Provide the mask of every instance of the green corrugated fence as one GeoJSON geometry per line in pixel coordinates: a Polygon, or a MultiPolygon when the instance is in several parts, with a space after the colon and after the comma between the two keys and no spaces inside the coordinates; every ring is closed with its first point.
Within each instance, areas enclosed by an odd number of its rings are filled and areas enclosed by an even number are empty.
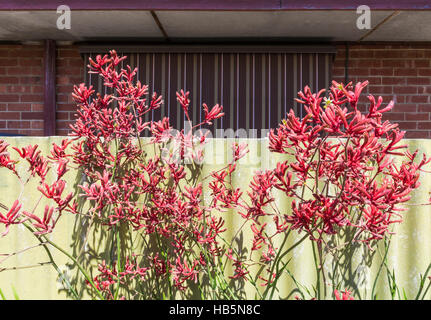
{"type": "MultiPolygon", "coordinates": [[[[424,274],[431,261],[431,206],[417,205],[428,202],[431,182],[429,174],[423,174],[421,178],[421,187],[412,193],[412,198],[407,205],[408,211],[404,212],[404,221],[395,227],[387,257],[387,270],[392,270],[393,274],[382,274],[374,287],[378,299],[391,299],[391,294],[387,280],[394,276],[401,296],[413,300],[419,287],[420,275],[424,274]]],[[[0,239],[0,262],[9,253],[20,252],[0,264],[0,289],[7,298],[12,299],[14,290],[21,299],[70,299],[43,246],[21,225],[11,227],[9,234],[0,239]],[[16,270],[9,269],[17,266],[16,270]]],[[[89,219],[64,213],[53,233],[48,235],[49,239],[63,247],[86,266],[95,266],[102,259],[109,259],[109,249],[114,239],[99,229],[89,229],[89,219]]],[[[356,248],[352,254],[346,257],[346,261],[337,261],[349,266],[343,276],[346,286],[355,287],[355,298],[370,298],[375,278],[378,273],[384,253],[383,243],[372,254],[362,246],[356,248]]],[[[286,259],[292,259],[288,267],[290,274],[284,274],[274,299],[293,298],[296,293],[293,278],[306,287],[311,289],[316,280],[315,268],[310,241],[303,241],[286,259]]],[[[277,162],[286,156],[268,152],[268,139],[246,139],[250,150],[246,157],[240,160],[235,176],[234,185],[245,188],[256,170],[273,168],[277,162]]],[[[36,190],[37,185],[31,183],[22,190],[16,178],[4,169],[0,169],[0,202],[10,207],[19,196],[25,210],[31,210],[39,200],[40,192],[36,190]]],[[[229,160],[229,151],[231,141],[227,139],[213,139],[207,145],[202,177],[215,169],[222,168],[229,160]]],[[[54,261],[72,283],[78,283],[79,293],[84,299],[89,298],[88,289],[83,280],[77,276],[76,266],[62,254],[52,248],[54,261]]],[[[44,155],[48,155],[53,142],[59,144],[64,137],[8,137],[4,139],[12,146],[23,147],[29,144],[38,144],[44,155]]],[[[233,212],[225,212],[227,236],[232,235],[242,222],[241,218],[233,212]]],[[[421,139],[405,140],[411,150],[418,148],[422,152],[431,155],[431,140],[421,139]]],[[[83,177],[73,172],[68,172],[65,178],[68,184],[66,189],[77,191],[83,177]]],[[[142,244],[138,237],[131,239],[125,239],[125,244],[134,252],[142,250],[142,244]]],[[[279,208],[287,214],[289,205],[284,198],[280,197],[276,199],[279,208]]],[[[330,275],[335,261],[326,260],[325,267],[330,275]]],[[[245,246],[249,245],[252,238],[250,234],[244,233],[243,242],[245,246]]],[[[252,289],[246,286],[247,298],[255,298],[252,289]]],[[[43,198],[38,207],[39,212],[44,206],[43,198]]],[[[328,290],[326,298],[331,298],[332,291],[328,290]]],[[[328,278],[328,288],[332,287],[328,278]]],[[[298,239],[303,235],[294,235],[298,239]]],[[[207,195],[210,189],[205,188],[207,195]]],[[[431,292],[426,298],[431,298],[431,292]]]]}

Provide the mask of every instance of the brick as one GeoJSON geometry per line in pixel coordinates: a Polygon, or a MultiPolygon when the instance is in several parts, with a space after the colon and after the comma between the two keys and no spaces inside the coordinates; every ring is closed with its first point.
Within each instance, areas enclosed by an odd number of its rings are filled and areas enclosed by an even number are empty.
{"type": "Polygon", "coordinates": [[[404,54],[404,57],[402,57],[408,59],[410,58],[415,60],[417,59],[424,58],[425,56],[425,51],[423,50],[403,50],[404,54]]]}
{"type": "Polygon", "coordinates": [[[0,112],[0,120],[16,120],[20,119],[20,113],[18,112],[0,112]]]}
{"type": "Polygon", "coordinates": [[[417,103],[425,103],[429,102],[429,96],[425,95],[423,96],[411,96],[410,98],[410,102],[417,103]]]}
{"type": "Polygon", "coordinates": [[[414,94],[418,93],[418,88],[414,86],[409,86],[411,87],[405,86],[394,86],[393,89],[393,93],[398,94],[414,94]]]}
{"type": "Polygon", "coordinates": [[[43,111],[44,109],[44,104],[40,103],[32,103],[31,106],[31,110],[34,111],[43,111]]]}
{"type": "Polygon", "coordinates": [[[78,69],[82,72],[84,71],[84,60],[80,58],[78,59],[72,59],[68,60],[68,66],[70,67],[74,67],[78,69]]]}
{"type": "Polygon", "coordinates": [[[394,102],[400,104],[407,104],[405,103],[410,102],[409,99],[410,99],[409,96],[399,95],[397,94],[393,96],[394,98],[394,102]]]}
{"type": "Polygon", "coordinates": [[[0,94],[0,102],[18,102],[19,100],[19,95],[15,94],[0,94]]]}
{"type": "Polygon", "coordinates": [[[31,93],[32,89],[32,87],[30,86],[14,85],[12,85],[7,87],[7,92],[12,93],[31,93]]]}
{"type": "Polygon", "coordinates": [[[349,71],[349,76],[350,74],[354,75],[353,74],[357,76],[367,76],[369,75],[369,71],[367,69],[359,68],[351,68],[349,71]]]}
{"type": "Polygon", "coordinates": [[[62,94],[71,95],[73,91],[73,86],[71,85],[57,85],[57,91],[56,89],[57,94],[62,94]]]}
{"type": "Polygon", "coordinates": [[[7,67],[7,74],[9,75],[13,75],[20,76],[20,77],[24,75],[32,75],[31,68],[27,67],[23,67],[19,66],[21,67],[7,67]]]}
{"type": "Polygon", "coordinates": [[[431,130],[431,122],[429,121],[419,121],[418,124],[418,129],[420,129],[431,130]]]}
{"type": "Polygon", "coordinates": [[[356,58],[373,58],[373,53],[369,51],[361,50],[349,50],[349,57],[353,59],[356,58]]]}
{"type": "Polygon", "coordinates": [[[44,92],[44,87],[40,85],[32,85],[31,88],[31,93],[39,93],[39,94],[44,92]]]}
{"type": "Polygon", "coordinates": [[[19,83],[19,78],[17,77],[11,77],[5,76],[7,77],[0,77],[0,84],[15,84],[19,83]]]}
{"type": "Polygon", "coordinates": [[[27,103],[21,103],[17,102],[19,103],[8,103],[8,105],[7,110],[10,111],[14,112],[19,111],[31,111],[31,104],[27,103]]]}
{"type": "MultiPolygon", "coordinates": [[[[381,85],[382,83],[382,78],[381,76],[377,76],[373,74],[374,75],[368,76],[366,80],[368,80],[371,86],[372,85],[381,85]]],[[[366,89],[367,91],[367,88],[366,89]]]]}
{"type": "Polygon", "coordinates": [[[337,61],[336,59],[333,63],[333,68],[344,68],[345,66],[345,62],[344,57],[342,58],[337,56],[337,61]]]}
{"type": "Polygon", "coordinates": [[[44,113],[42,112],[22,112],[21,115],[21,119],[26,120],[40,120],[44,118],[44,113]]]}
{"type": "Polygon", "coordinates": [[[382,60],[382,67],[386,67],[401,68],[411,67],[411,65],[410,61],[402,59],[403,60],[382,60]]]}
{"type": "Polygon", "coordinates": [[[431,69],[418,69],[417,73],[420,77],[421,76],[431,77],[431,69]]]}
{"type": "MultiPolygon", "coordinates": [[[[26,133],[23,133],[23,131],[22,130],[14,129],[6,129],[8,130],[4,130],[8,133],[13,135],[15,134],[25,134],[26,136],[26,133]]],[[[25,132],[27,131],[24,131],[25,132]]]]}
{"type": "Polygon", "coordinates": [[[44,136],[44,131],[42,130],[26,130],[26,135],[31,136],[44,136]]]}
{"type": "Polygon", "coordinates": [[[71,78],[69,79],[75,80],[77,79],[82,80],[81,74],[83,74],[83,70],[82,68],[72,67],[68,67],[63,74],[68,76],[71,78]]]}
{"type": "Polygon", "coordinates": [[[393,76],[394,74],[394,69],[392,68],[371,68],[370,70],[370,74],[372,75],[389,76],[393,76]]]}
{"type": "Polygon", "coordinates": [[[332,70],[332,75],[335,80],[335,77],[339,76],[343,76],[344,78],[345,73],[345,69],[337,68],[332,70]]]}
{"type": "Polygon", "coordinates": [[[43,76],[43,72],[44,72],[42,67],[38,66],[39,67],[31,67],[31,75],[38,76],[43,76]]]}
{"type": "Polygon", "coordinates": [[[7,127],[10,128],[15,129],[30,128],[31,124],[31,122],[29,121],[7,121],[7,127]]]}
{"type": "Polygon", "coordinates": [[[57,126],[60,128],[66,129],[70,130],[70,125],[72,125],[76,122],[73,120],[60,120],[62,121],[57,121],[57,126]]]}
{"type": "Polygon", "coordinates": [[[399,124],[399,128],[402,130],[406,130],[417,129],[417,122],[400,122],[399,124]]]}
{"type": "Polygon", "coordinates": [[[373,95],[384,94],[392,94],[393,92],[393,87],[389,86],[381,86],[371,85],[369,86],[369,90],[373,95]]]}
{"type": "Polygon", "coordinates": [[[57,112],[56,115],[56,119],[59,120],[68,120],[70,119],[69,116],[70,113],[68,112],[57,112]]]}
{"type": "Polygon", "coordinates": [[[379,60],[375,60],[377,59],[372,60],[366,59],[367,60],[362,59],[360,60],[351,61],[355,67],[364,68],[378,68],[382,67],[382,62],[379,60]]]}
{"type": "Polygon", "coordinates": [[[428,87],[426,86],[417,86],[418,92],[418,94],[426,94],[428,93],[427,90],[428,87]]]}
{"type": "Polygon", "coordinates": [[[405,115],[406,117],[407,113],[401,112],[391,112],[389,113],[385,113],[383,117],[383,120],[394,121],[402,121],[406,120],[405,115]]]}
{"type": "Polygon", "coordinates": [[[12,57],[25,57],[29,58],[36,57],[43,57],[43,53],[44,51],[43,46],[21,46],[20,48],[16,48],[9,50],[9,56],[12,57]]]}
{"type": "Polygon", "coordinates": [[[43,77],[39,76],[33,76],[34,75],[30,76],[22,77],[19,79],[19,83],[22,84],[41,84],[43,80],[43,77]]]}
{"type": "MultiPolygon", "coordinates": [[[[392,46],[388,47],[387,45],[383,44],[365,44],[366,45],[362,44],[358,45],[355,45],[351,46],[350,50],[374,50],[388,49],[392,48],[392,46]]],[[[388,50],[384,50],[386,51],[388,50]]]]}
{"type": "Polygon", "coordinates": [[[33,44],[29,45],[25,44],[22,44],[15,48],[16,50],[16,54],[17,52],[20,57],[32,57],[43,56],[45,48],[44,43],[39,43],[41,44],[33,44]]]}
{"type": "Polygon", "coordinates": [[[428,112],[423,112],[417,113],[411,112],[413,113],[405,113],[405,120],[408,121],[422,121],[431,120],[429,119],[430,113],[428,112]]]}
{"type": "Polygon", "coordinates": [[[382,77],[382,84],[385,85],[402,85],[406,83],[406,81],[404,77],[382,77]]]}
{"type": "MultiPolygon", "coordinates": [[[[417,105],[415,104],[409,104],[395,103],[394,107],[392,110],[392,112],[414,112],[418,111],[419,112],[423,112],[423,110],[417,110],[417,105]]],[[[431,107],[430,105],[430,109],[431,111],[431,107]]]]}
{"type": "Polygon", "coordinates": [[[68,76],[62,75],[61,76],[57,76],[56,81],[57,85],[59,85],[70,84],[70,80],[68,76]]]}
{"type": "Polygon", "coordinates": [[[20,58],[19,61],[19,65],[25,67],[30,67],[39,66],[43,64],[43,59],[39,58],[20,58]]]}
{"type": "Polygon", "coordinates": [[[406,132],[405,137],[405,138],[412,139],[424,139],[429,138],[429,131],[420,131],[410,130],[406,132]]]}
{"type": "Polygon", "coordinates": [[[75,58],[80,56],[79,53],[79,51],[74,48],[59,48],[57,49],[58,57],[61,58],[75,58]]]}
{"type": "Polygon", "coordinates": [[[408,76],[416,76],[420,71],[420,69],[417,70],[412,68],[395,68],[394,71],[394,76],[403,76],[401,77],[408,76]]]}
{"type": "Polygon", "coordinates": [[[58,103],[67,104],[69,101],[68,95],[64,94],[57,94],[56,98],[57,102],[58,103]]]}
{"type": "Polygon", "coordinates": [[[418,60],[414,60],[414,67],[419,68],[429,68],[430,66],[430,60],[428,59],[416,59],[418,60]]]}
{"type": "Polygon", "coordinates": [[[419,104],[418,107],[418,112],[431,112],[431,104],[419,104]]]}
{"type": "Polygon", "coordinates": [[[17,66],[18,64],[18,59],[16,58],[0,58],[0,66],[6,66],[8,67],[13,66],[17,66]]]}
{"type": "Polygon", "coordinates": [[[62,103],[64,104],[58,103],[57,106],[57,111],[64,111],[71,112],[75,112],[77,108],[78,107],[74,104],[62,103]]]}
{"type": "Polygon", "coordinates": [[[422,78],[417,77],[413,78],[407,78],[407,84],[410,85],[429,85],[431,83],[430,78],[422,78]]]}
{"type": "Polygon", "coordinates": [[[43,129],[44,127],[44,123],[43,121],[39,121],[33,120],[35,121],[31,121],[31,128],[34,129],[43,129]]]}
{"type": "Polygon", "coordinates": [[[20,101],[23,102],[43,102],[43,94],[23,94],[22,96],[21,94],[20,101]]]}

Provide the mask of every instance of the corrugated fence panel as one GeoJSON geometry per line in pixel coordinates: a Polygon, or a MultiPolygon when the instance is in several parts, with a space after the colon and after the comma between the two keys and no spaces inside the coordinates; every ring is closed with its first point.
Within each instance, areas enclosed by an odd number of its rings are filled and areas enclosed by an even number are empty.
{"type": "MultiPolygon", "coordinates": [[[[431,218],[429,206],[417,206],[428,201],[431,184],[428,174],[424,174],[420,180],[422,187],[414,191],[408,204],[403,223],[396,226],[387,261],[389,270],[393,270],[402,298],[404,289],[407,297],[413,299],[418,289],[420,281],[420,274],[424,274],[431,261],[431,218]]],[[[13,256],[0,264],[0,289],[9,299],[13,299],[13,287],[21,299],[57,299],[68,298],[53,266],[48,264],[38,265],[49,261],[47,253],[39,246],[13,256]],[[1,270],[18,266],[17,270],[1,270]]],[[[89,221],[81,217],[65,214],[60,220],[54,233],[49,236],[50,240],[60,245],[89,268],[102,259],[109,259],[109,245],[113,240],[102,232],[91,232],[87,241],[85,241],[89,221]]],[[[381,245],[374,253],[371,259],[359,247],[349,259],[351,267],[345,277],[346,286],[353,286],[355,298],[369,299],[383,254],[381,245]]],[[[268,139],[244,139],[249,145],[250,153],[241,160],[233,178],[233,188],[246,186],[256,170],[273,168],[284,156],[268,152],[268,139]]],[[[305,241],[293,250],[286,259],[292,258],[288,268],[297,281],[311,289],[316,280],[312,250],[309,241],[305,241]]],[[[0,182],[0,202],[10,206],[20,195],[24,208],[33,208],[40,195],[33,183],[22,190],[16,178],[2,170],[0,182]]],[[[36,245],[38,241],[22,226],[12,226],[8,235],[0,238],[0,262],[8,254],[36,245]]],[[[228,139],[212,139],[206,147],[202,176],[206,176],[211,171],[225,166],[228,161],[228,152],[232,141],[228,139]]],[[[82,278],[76,278],[77,269],[70,260],[56,250],[52,249],[53,256],[59,267],[67,272],[67,277],[78,283],[79,292],[83,298],[88,298],[86,287],[82,278]]],[[[53,142],[60,144],[62,137],[6,137],[6,141],[13,146],[21,147],[31,144],[38,144],[43,152],[47,153],[53,142]]],[[[281,279],[274,299],[294,297],[296,286],[290,277],[286,274],[281,279]]],[[[375,286],[378,299],[391,299],[387,277],[384,273],[375,286]]],[[[225,215],[228,238],[242,223],[242,218],[228,211],[225,215]]],[[[420,152],[431,154],[431,140],[405,140],[411,150],[418,148],[420,152]]],[[[82,183],[82,177],[70,171],[66,177],[67,185],[65,192],[73,190],[76,185],[82,183]]],[[[289,213],[289,202],[282,197],[276,197],[279,206],[284,213],[289,213]]],[[[251,245],[252,234],[245,232],[243,236],[243,243],[246,247],[251,245]]],[[[207,179],[204,183],[204,199],[208,200],[210,192],[207,179]]],[[[325,268],[328,273],[333,269],[334,263],[328,259],[325,268]]],[[[246,286],[246,297],[253,299],[252,289],[246,286]]],[[[144,246],[133,243],[134,250],[145,250],[144,246]]],[[[330,283],[326,298],[331,297],[330,283]]],[[[280,241],[276,239],[275,246],[280,245],[280,241]]],[[[431,299],[431,291],[425,298],[431,299]]],[[[295,235],[297,240],[303,235],[295,235]]],[[[296,239],[291,239],[290,246],[296,239]]]]}
{"type": "MultiPolygon", "coordinates": [[[[195,125],[203,120],[202,104],[205,103],[210,107],[218,103],[224,106],[225,117],[214,121],[214,125],[206,129],[212,130],[213,135],[220,137],[217,133],[217,129],[247,130],[247,137],[253,137],[251,129],[255,129],[257,136],[261,137],[262,130],[276,127],[292,107],[301,116],[303,112],[294,100],[300,90],[307,84],[315,91],[330,86],[332,53],[250,52],[224,52],[133,52],[121,51],[117,52],[128,57],[122,64],[138,68],[137,80],[149,85],[149,95],[156,92],[164,97],[165,107],[148,114],[147,119],[158,120],[168,115],[174,128],[180,129],[184,127],[185,115],[176,100],[176,92],[182,89],[189,92],[192,106],[190,115],[195,125]]],[[[107,90],[103,88],[101,79],[96,75],[86,73],[86,82],[94,86],[96,92],[107,93],[107,90]]],[[[90,57],[94,58],[98,54],[105,54],[98,51],[83,53],[86,66],[90,57]]]]}

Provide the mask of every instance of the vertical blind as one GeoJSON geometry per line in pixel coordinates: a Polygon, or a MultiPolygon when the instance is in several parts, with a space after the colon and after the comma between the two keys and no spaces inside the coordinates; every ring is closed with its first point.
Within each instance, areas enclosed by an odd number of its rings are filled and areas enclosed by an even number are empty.
{"type": "MultiPolygon", "coordinates": [[[[279,48],[273,51],[265,47],[258,49],[239,49],[231,48],[227,50],[219,47],[215,49],[159,49],[153,47],[150,49],[140,48],[119,48],[117,52],[128,57],[122,64],[138,68],[137,80],[149,86],[149,94],[156,92],[162,95],[165,103],[163,107],[147,115],[147,120],[158,120],[165,116],[169,117],[174,128],[180,129],[184,127],[185,114],[176,99],[176,92],[180,90],[190,91],[191,109],[190,115],[195,125],[205,117],[201,104],[205,103],[210,107],[218,103],[222,105],[225,113],[224,117],[216,120],[211,128],[214,136],[222,137],[215,129],[244,129],[260,138],[261,130],[276,127],[291,108],[302,117],[303,109],[293,100],[306,84],[314,91],[329,87],[331,79],[331,69],[334,52],[330,47],[314,51],[307,48],[303,53],[299,47],[295,50],[279,48]]],[[[93,48],[81,48],[86,70],[86,83],[93,85],[97,93],[109,93],[103,88],[102,79],[97,75],[87,73],[88,58],[106,54],[108,50],[93,48]]]]}

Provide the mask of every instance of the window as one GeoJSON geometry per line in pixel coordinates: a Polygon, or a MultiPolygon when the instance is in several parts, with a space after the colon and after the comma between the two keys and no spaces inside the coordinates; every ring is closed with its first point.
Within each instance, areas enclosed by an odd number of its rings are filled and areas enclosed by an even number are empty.
{"type": "MultiPolygon", "coordinates": [[[[154,91],[163,95],[165,106],[147,116],[147,120],[157,120],[168,115],[174,128],[183,128],[184,112],[176,101],[176,91],[183,89],[190,92],[193,122],[197,123],[203,117],[202,102],[211,107],[217,103],[222,104],[226,116],[215,121],[213,129],[256,129],[255,134],[259,137],[262,129],[275,128],[291,107],[302,116],[301,106],[293,100],[306,84],[315,90],[329,87],[331,79],[331,69],[335,48],[326,46],[316,47],[266,46],[259,47],[239,46],[235,47],[195,46],[155,46],[151,47],[121,47],[116,49],[119,54],[128,56],[123,65],[129,64],[139,69],[137,79],[148,85],[150,94],[154,91]]],[[[94,57],[98,54],[106,54],[110,47],[82,47],[81,52],[87,64],[89,56],[94,57]]],[[[93,74],[86,74],[86,83],[91,83],[98,92],[102,89],[102,81],[93,74]]],[[[219,135],[214,131],[214,137],[219,135]]]]}

